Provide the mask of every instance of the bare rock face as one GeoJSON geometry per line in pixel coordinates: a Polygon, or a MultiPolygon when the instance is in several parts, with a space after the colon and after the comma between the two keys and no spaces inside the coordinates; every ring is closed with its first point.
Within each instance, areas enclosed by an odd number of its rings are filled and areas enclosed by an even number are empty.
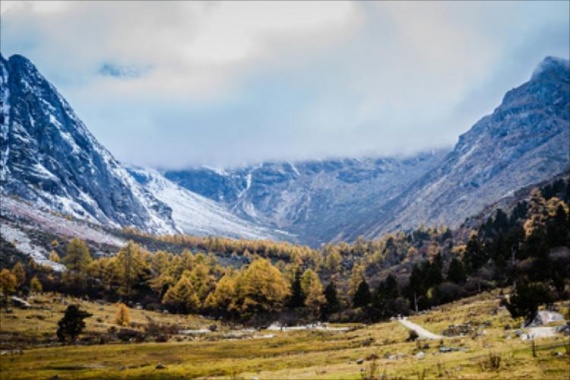
{"type": "Polygon", "coordinates": [[[568,60],[548,57],[539,64],[528,82],[508,92],[499,107],[490,115],[484,117],[460,138],[453,150],[430,152],[406,158],[366,158],[295,162],[269,162],[254,166],[219,170],[205,167],[163,172],[141,168],[125,168],[93,137],[65,100],[25,57],[16,55],[7,60],[0,56],[0,190],[3,196],[15,196],[37,206],[97,223],[119,227],[128,226],[155,233],[185,232],[190,234],[256,238],[285,239],[315,246],[331,241],[351,241],[360,236],[373,238],[387,232],[444,224],[456,228],[467,218],[517,190],[549,179],[569,170],[570,142],[570,71],[568,60]]]}
{"type": "Polygon", "coordinates": [[[81,219],[118,226],[131,226],[150,231],[159,232],[175,231],[170,217],[171,209],[142,189],[104,147],[97,142],[56,89],[42,76],[31,62],[22,56],[14,55],[7,60],[0,58],[0,68],[2,79],[2,132],[0,136],[2,149],[1,156],[2,171],[0,177],[3,195],[14,195],[37,204],[81,219]]]}
{"type": "Polygon", "coordinates": [[[385,158],[379,159],[349,159],[288,163],[264,163],[260,165],[236,169],[216,170],[204,167],[163,173],[167,178],[192,191],[226,205],[240,216],[264,225],[287,231],[297,237],[298,241],[315,246],[330,241],[353,240],[360,236],[375,238],[387,232],[444,224],[456,228],[467,218],[480,212],[486,207],[519,189],[551,178],[569,169],[570,78],[567,60],[547,57],[538,66],[528,82],[508,92],[499,107],[490,115],[484,117],[460,138],[453,150],[434,152],[406,159],[385,158]]]}
{"type": "Polygon", "coordinates": [[[457,227],[467,218],[479,212],[489,205],[521,188],[544,181],[569,170],[570,164],[570,72],[568,60],[548,57],[540,63],[529,81],[507,93],[501,104],[491,115],[485,116],[460,138],[453,151],[449,153],[440,166],[417,181],[393,201],[380,207],[375,211],[387,217],[373,221],[371,214],[363,223],[353,223],[348,228],[352,237],[362,234],[368,237],[375,237],[383,233],[400,229],[412,229],[422,224],[430,226],[445,224],[451,227],[457,227]]]}
{"type": "Polygon", "coordinates": [[[1,89],[0,182],[2,196],[18,197],[36,206],[84,220],[113,227],[134,227],[140,230],[155,233],[172,233],[181,232],[197,235],[210,235],[255,238],[272,238],[270,233],[235,216],[224,208],[205,198],[178,187],[155,172],[130,171],[120,163],[96,140],[63,97],[58,92],[39,72],[31,62],[22,56],[15,55],[6,60],[0,56],[1,89]],[[146,178],[152,174],[152,182],[146,178]]]}
{"type": "Polygon", "coordinates": [[[394,198],[420,177],[440,164],[447,151],[436,151],[405,158],[366,158],[295,162],[267,162],[259,165],[233,169],[218,170],[204,167],[162,173],[168,178],[179,185],[225,205],[239,216],[274,229],[287,231],[301,243],[317,246],[333,239],[353,221],[357,220],[368,211],[371,204],[383,204],[394,198]]]}

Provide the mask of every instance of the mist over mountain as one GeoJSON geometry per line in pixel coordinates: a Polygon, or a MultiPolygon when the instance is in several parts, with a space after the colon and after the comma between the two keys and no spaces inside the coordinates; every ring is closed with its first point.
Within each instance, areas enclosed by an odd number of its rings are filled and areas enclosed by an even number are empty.
{"type": "Polygon", "coordinates": [[[40,208],[110,227],[134,227],[143,231],[162,234],[181,233],[255,239],[283,239],[316,246],[330,241],[353,240],[360,236],[374,238],[391,231],[444,224],[456,228],[468,217],[516,190],[548,179],[569,170],[570,72],[567,60],[547,56],[536,68],[529,81],[508,92],[492,114],[484,117],[462,136],[452,150],[431,151],[404,158],[350,158],[330,160],[291,162],[267,162],[257,165],[228,169],[215,169],[204,167],[165,171],[123,166],[96,140],[66,101],[26,57],[15,55],[8,59],[0,58],[1,84],[1,135],[0,179],[2,196],[25,200],[40,208]]]}

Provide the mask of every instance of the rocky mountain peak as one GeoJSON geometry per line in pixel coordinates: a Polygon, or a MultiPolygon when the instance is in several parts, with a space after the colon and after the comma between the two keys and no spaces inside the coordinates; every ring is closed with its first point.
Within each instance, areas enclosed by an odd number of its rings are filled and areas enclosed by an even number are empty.
{"type": "Polygon", "coordinates": [[[570,62],[569,60],[557,57],[547,56],[539,63],[533,72],[531,77],[531,81],[541,80],[542,79],[561,80],[566,82],[570,82],[570,62]]]}

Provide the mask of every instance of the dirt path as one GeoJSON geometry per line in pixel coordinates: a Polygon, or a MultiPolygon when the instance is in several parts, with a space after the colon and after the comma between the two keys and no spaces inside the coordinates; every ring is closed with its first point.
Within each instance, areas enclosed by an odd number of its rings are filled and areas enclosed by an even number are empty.
{"type": "Polygon", "coordinates": [[[435,334],[412,322],[406,319],[398,319],[398,321],[406,327],[410,329],[415,331],[421,339],[441,339],[445,338],[444,336],[435,334]]]}

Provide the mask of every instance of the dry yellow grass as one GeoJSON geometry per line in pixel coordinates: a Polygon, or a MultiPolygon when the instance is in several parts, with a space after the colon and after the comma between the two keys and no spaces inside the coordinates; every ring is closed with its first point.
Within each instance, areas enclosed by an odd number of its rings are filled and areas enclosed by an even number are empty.
{"type": "MultiPolygon", "coordinates": [[[[409,317],[412,321],[438,334],[450,324],[469,322],[476,324],[486,322],[486,326],[478,330],[486,334],[475,337],[457,337],[434,341],[405,342],[409,331],[397,321],[375,324],[347,332],[305,331],[284,332],[260,331],[253,335],[274,334],[273,338],[259,339],[226,340],[221,337],[230,328],[218,324],[222,332],[201,337],[187,338],[182,342],[53,347],[25,349],[23,354],[3,355],[0,364],[0,379],[26,379],[47,378],[57,375],[59,379],[100,378],[134,379],[157,378],[170,379],[181,378],[302,379],[360,379],[367,375],[388,379],[419,379],[423,378],[464,379],[524,378],[529,379],[569,379],[570,375],[568,336],[537,340],[537,357],[533,357],[530,342],[517,339],[510,330],[511,340],[505,337],[505,324],[518,325],[519,321],[513,321],[505,310],[497,308],[498,302],[493,294],[485,294],[442,307],[424,315],[409,317]],[[455,352],[440,353],[438,347],[441,343],[446,346],[461,349],[455,352]],[[414,356],[421,351],[426,354],[422,360],[414,356]],[[157,363],[162,363],[167,369],[156,369],[157,363]],[[363,363],[357,364],[357,359],[364,359],[363,363]],[[562,356],[552,355],[561,351],[562,356]],[[372,354],[379,358],[373,361],[372,354]]],[[[2,314],[2,334],[23,332],[29,337],[55,333],[55,323],[60,318],[64,305],[55,305],[53,315],[37,321],[37,315],[50,314],[47,310],[19,310],[10,315],[2,314]],[[6,320],[11,315],[18,316],[6,320]]],[[[185,328],[204,328],[213,322],[193,316],[186,317],[131,310],[131,320],[136,323],[147,323],[147,316],[163,323],[179,324],[185,328]]],[[[112,324],[116,305],[101,306],[85,302],[82,307],[95,315],[87,320],[87,333],[103,332],[112,324]]]]}

